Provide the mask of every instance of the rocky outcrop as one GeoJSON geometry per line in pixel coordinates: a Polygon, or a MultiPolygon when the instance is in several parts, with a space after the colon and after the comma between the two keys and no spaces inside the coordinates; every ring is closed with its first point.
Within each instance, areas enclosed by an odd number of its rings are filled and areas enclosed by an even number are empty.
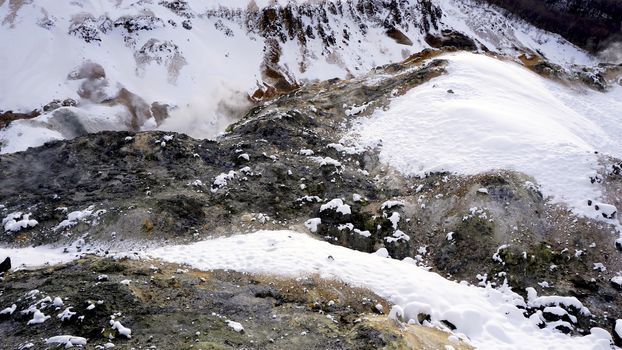
{"type": "Polygon", "coordinates": [[[9,125],[10,122],[17,120],[26,119],[30,119],[35,118],[40,115],[40,111],[34,110],[28,113],[16,113],[12,111],[0,111],[0,128],[3,128],[9,125]]]}

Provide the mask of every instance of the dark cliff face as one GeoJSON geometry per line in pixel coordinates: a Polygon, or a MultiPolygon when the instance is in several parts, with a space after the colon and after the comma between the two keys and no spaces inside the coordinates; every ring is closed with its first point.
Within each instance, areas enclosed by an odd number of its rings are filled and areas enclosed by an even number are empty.
{"type": "Polygon", "coordinates": [[[496,5],[543,29],[559,34],[575,44],[592,52],[598,52],[608,47],[612,42],[622,40],[622,1],[616,0],[486,0],[477,0],[481,2],[496,5]]]}

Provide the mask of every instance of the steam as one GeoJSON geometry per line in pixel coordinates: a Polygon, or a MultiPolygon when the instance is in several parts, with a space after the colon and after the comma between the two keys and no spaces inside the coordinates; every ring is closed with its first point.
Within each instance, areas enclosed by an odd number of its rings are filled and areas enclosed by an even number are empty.
{"type": "Polygon", "coordinates": [[[616,64],[622,64],[622,41],[614,41],[598,54],[599,58],[602,62],[616,64]]]}
{"type": "Polygon", "coordinates": [[[229,125],[242,118],[244,114],[251,106],[247,93],[238,88],[233,87],[221,82],[220,84],[204,90],[190,98],[188,103],[178,106],[170,111],[170,116],[162,123],[158,129],[183,133],[195,138],[213,138],[225,131],[229,125]]]}
{"type": "Polygon", "coordinates": [[[252,105],[241,82],[219,82],[209,81],[203,86],[196,87],[187,97],[182,94],[183,99],[177,107],[155,101],[150,103],[142,97],[117,84],[112,87],[102,66],[88,62],[69,74],[68,79],[81,81],[78,92],[80,99],[76,106],[58,107],[33,119],[25,120],[16,120],[0,131],[0,153],[11,153],[25,150],[29,147],[35,147],[52,140],[70,139],[91,133],[106,130],[131,130],[135,131],[156,129],[183,133],[198,139],[208,138],[213,139],[225,130],[232,123],[240,119],[252,105]]]}

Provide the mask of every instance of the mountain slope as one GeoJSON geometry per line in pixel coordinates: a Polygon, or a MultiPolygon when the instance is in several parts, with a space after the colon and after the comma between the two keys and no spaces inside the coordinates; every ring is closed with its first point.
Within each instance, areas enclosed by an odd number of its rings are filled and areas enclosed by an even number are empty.
{"type": "Polygon", "coordinates": [[[0,98],[0,110],[27,113],[33,110],[50,110],[44,117],[16,128],[10,135],[22,135],[19,140],[4,133],[0,135],[6,145],[1,152],[12,152],[53,139],[71,138],[86,132],[123,129],[136,130],[157,128],[185,132],[196,137],[214,137],[237,117],[248,96],[260,100],[294,89],[303,81],[360,75],[379,65],[399,61],[431,45],[455,45],[474,50],[492,50],[515,57],[522,53],[539,53],[552,62],[567,66],[571,63],[594,64],[595,59],[558,36],[538,29],[518,19],[509,19],[493,8],[483,7],[469,0],[410,1],[384,0],[281,2],[279,6],[266,2],[143,1],[88,1],[64,3],[48,0],[31,1],[3,1],[0,5],[0,89],[4,92],[0,98]],[[65,111],[56,116],[53,110],[64,106],[65,111]]]}
{"type": "MultiPolygon", "coordinates": [[[[544,1],[522,0],[483,0],[482,3],[490,3],[501,7],[517,15],[531,23],[543,29],[558,33],[579,46],[594,52],[605,50],[611,45],[622,40],[622,3],[616,0],[552,0],[544,1]]],[[[622,58],[618,55],[617,59],[622,58]]]]}

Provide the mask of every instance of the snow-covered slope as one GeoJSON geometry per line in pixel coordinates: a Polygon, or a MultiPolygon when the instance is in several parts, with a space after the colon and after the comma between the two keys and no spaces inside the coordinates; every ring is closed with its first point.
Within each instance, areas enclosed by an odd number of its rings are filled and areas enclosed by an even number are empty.
{"type": "MultiPolygon", "coordinates": [[[[622,159],[622,127],[619,120],[622,107],[622,90],[619,86],[606,93],[602,93],[552,82],[515,63],[469,53],[457,53],[444,56],[449,61],[448,74],[434,79],[394,100],[387,111],[378,111],[369,118],[362,118],[352,132],[364,144],[370,146],[380,145],[380,158],[408,175],[422,176],[428,172],[447,171],[465,174],[475,174],[497,169],[515,170],[533,176],[546,196],[552,196],[555,201],[564,202],[579,212],[591,217],[603,218],[605,206],[600,204],[597,211],[594,204],[603,200],[598,173],[604,171],[603,161],[607,155],[622,159]]],[[[605,214],[611,215],[612,209],[605,214]]]]}
{"type": "Polygon", "coordinates": [[[364,73],[378,65],[398,61],[429,46],[425,39],[427,34],[438,35],[445,29],[460,32],[474,39],[479,47],[501,52],[514,56],[523,51],[539,52],[553,62],[565,65],[573,63],[592,64],[594,59],[558,36],[542,31],[519,20],[505,18],[496,10],[467,0],[409,1],[369,0],[341,1],[163,1],[153,2],[122,0],[63,2],[48,0],[0,2],[0,110],[22,112],[39,109],[55,100],[73,99],[60,117],[53,111],[35,121],[17,121],[13,131],[0,133],[0,140],[6,144],[2,152],[11,152],[38,145],[47,140],[74,137],[76,128],[88,131],[123,129],[162,129],[185,132],[196,137],[212,137],[223,130],[249,95],[274,88],[286,90],[306,80],[334,78],[364,73]]]}
{"type": "MultiPolygon", "coordinates": [[[[448,322],[456,327],[452,338],[465,340],[480,349],[597,349],[602,350],[611,349],[611,335],[604,329],[592,328],[589,335],[581,337],[571,337],[553,329],[560,322],[550,322],[549,326],[542,329],[537,325],[543,324],[542,314],[537,312],[530,317],[526,316],[525,308],[550,306],[564,312],[562,307],[576,309],[583,313],[590,314],[577,299],[572,297],[538,297],[534,289],[526,300],[506,286],[495,289],[489,286],[482,288],[462,283],[453,282],[417,266],[413,259],[395,260],[376,254],[368,254],[329,244],[294,231],[261,231],[250,234],[209,240],[188,245],[170,246],[139,252],[117,252],[116,256],[124,256],[161,259],[168,262],[181,263],[203,270],[221,269],[293,277],[307,276],[316,274],[323,278],[340,280],[354,286],[367,288],[395,304],[388,317],[418,323],[429,315],[429,320],[421,321],[425,325],[449,330],[443,321],[448,322]]],[[[0,253],[17,257],[16,264],[38,265],[42,261],[33,255],[44,255],[53,263],[64,262],[76,257],[75,253],[63,254],[61,249],[40,247],[21,249],[0,249],[0,253]]]]}

